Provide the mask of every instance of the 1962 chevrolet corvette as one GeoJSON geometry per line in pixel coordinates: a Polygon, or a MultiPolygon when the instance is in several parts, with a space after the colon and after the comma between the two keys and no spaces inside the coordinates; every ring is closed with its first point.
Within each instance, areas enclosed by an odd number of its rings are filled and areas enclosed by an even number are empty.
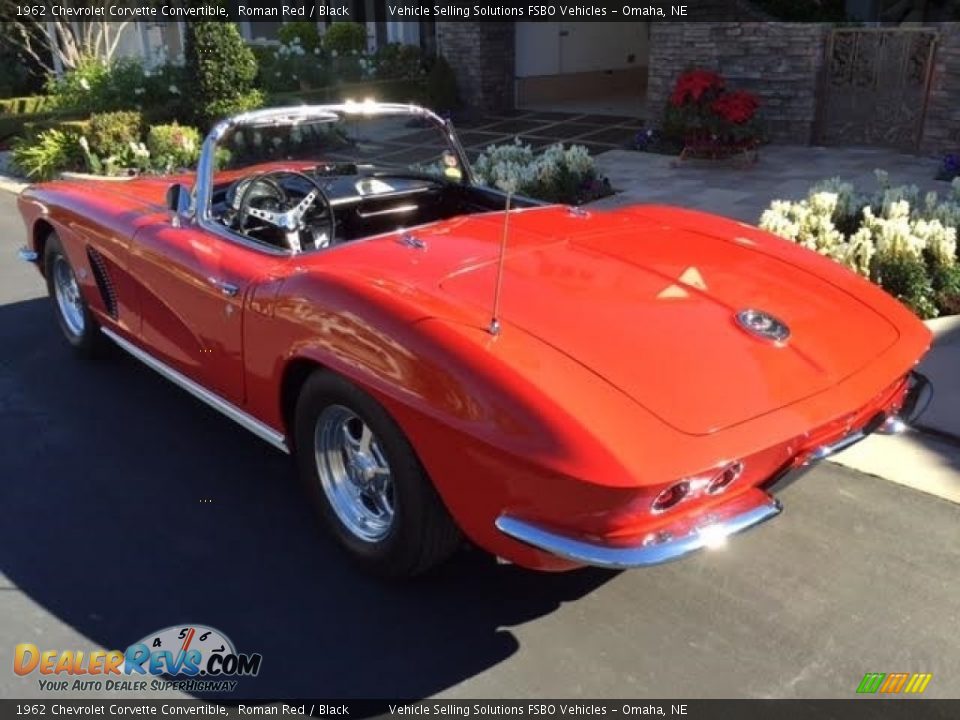
{"type": "Polygon", "coordinates": [[[672,207],[638,206],[602,212],[538,203],[477,185],[451,126],[427,110],[408,105],[349,104],[258,110],[221,122],[208,134],[196,175],[116,181],[74,180],[31,186],[18,199],[29,237],[21,256],[35,262],[46,280],[62,333],[77,350],[89,355],[109,340],[265,441],[295,456],[307,493],[336,540],[371,571],[394,576],[419,574],[446,559],[465,539],[508,561],[547,571],[582,566],[637,567],[679,558],[779,514],[772,489],[796,471],[874,432],[896,432],[912,421],[927,383],[912,370],[931,342],[927,329],[895,299],[832,261],[737,221],[672,207]]]}

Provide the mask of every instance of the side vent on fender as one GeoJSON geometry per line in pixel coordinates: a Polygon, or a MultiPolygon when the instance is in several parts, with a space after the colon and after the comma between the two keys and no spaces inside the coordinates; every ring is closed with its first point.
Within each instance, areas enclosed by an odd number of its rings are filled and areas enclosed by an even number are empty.
{"type": "Polygon", "coordinates": [[[107,312],[113,319],[117,319],[118,315],[117,298],[115,289],[113,283],[107,270],[107,262],[98,251],[88,246],[87,253],[94,276],[95,281],[107,312]]]}

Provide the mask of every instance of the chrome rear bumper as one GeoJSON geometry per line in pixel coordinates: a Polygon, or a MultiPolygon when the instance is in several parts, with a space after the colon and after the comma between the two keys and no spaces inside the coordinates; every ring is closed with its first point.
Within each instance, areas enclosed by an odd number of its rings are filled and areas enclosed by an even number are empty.
{"type": "MultiPolygon", "coordinates": [[[[778,515],[782,509],[780,502],[759,487],[731,497],[729,503],[707,508],[700,517],[680,516],[672,526],[660,527],[650,533],[637,545],[619,546],[591,540],[574,538],[539,525],[504,514],[497,518],[495,525],[504,534],[548,553],[580,564],[619,569],[656,565],[678,559],[702,549],[722,546],[728,537],[757,525],[778,515]]],[[[791,476],[798,477],[814,463],[858,442],[872,433],[893,434],[903,431],[921,415],[933,394],[929,381],[918,373],[911,373],[911,384],[900,410],[894,415],[879,414],[863,427],[832,443],[814,448],[799,465],[789,467],[767,482],[767,487],[779,489],[790,483],[791,476]]]]}
{"type": "Polygon", "coordinates": [[[911,372],[908,381],[910,385],[901,407],[895,415],[885,415],[879,414],[862,427],[832,443],[823,445],[810,452],[803,464],[808,465],[826,458],[857,443],[872,434],[895,435],[906,431],[926,409],[932,397],[932,385],[925,376],[917,372],[911,372]]]}
{"type": "Polygon", "coordinates": [[[675,560],[704,548],[721,546],[728,537],[765,521],[779,514],[782,508],[778,500],[759,490],[752,490],[748,501],[727,516],[723,515],[725,505],[706,513],[700,524],[677,532],[668,527],[659,529],[649,535],[642,544],[635,546],[614,546],[575,539],[505,515],[500,516],[496,522],[497,528],[509,536],[557,556],[586,565],[620,569],[656,565],[675,560]]]}

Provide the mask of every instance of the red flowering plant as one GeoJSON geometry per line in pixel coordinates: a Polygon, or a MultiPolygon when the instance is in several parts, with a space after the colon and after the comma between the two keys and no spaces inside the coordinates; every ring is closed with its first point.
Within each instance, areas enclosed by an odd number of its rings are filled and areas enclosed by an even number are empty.
{"type": "Polygon", "coordinates": [[[692,69],[681,74],[677,80],[667,106],[663,126],[664,134],[690,148],[710,147],[739,149],[756,145],[760,135],[756,117],[760,102],[755,95],[743,90],[729,90],[724,79],[717,73],[703,69],[692,69]]]}

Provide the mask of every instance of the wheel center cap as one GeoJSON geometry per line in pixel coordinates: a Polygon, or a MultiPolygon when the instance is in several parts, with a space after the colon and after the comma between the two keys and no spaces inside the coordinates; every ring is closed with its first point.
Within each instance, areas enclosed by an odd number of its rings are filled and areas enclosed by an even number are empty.
{"type": "Polygon", "coordinates": [[[373,459],[363,454],[358,453],[353,457],[352,467],[354,478],[358,485],[365,486],[371,482],[376,474],[377,470],[377,466],[373,459]]]}

